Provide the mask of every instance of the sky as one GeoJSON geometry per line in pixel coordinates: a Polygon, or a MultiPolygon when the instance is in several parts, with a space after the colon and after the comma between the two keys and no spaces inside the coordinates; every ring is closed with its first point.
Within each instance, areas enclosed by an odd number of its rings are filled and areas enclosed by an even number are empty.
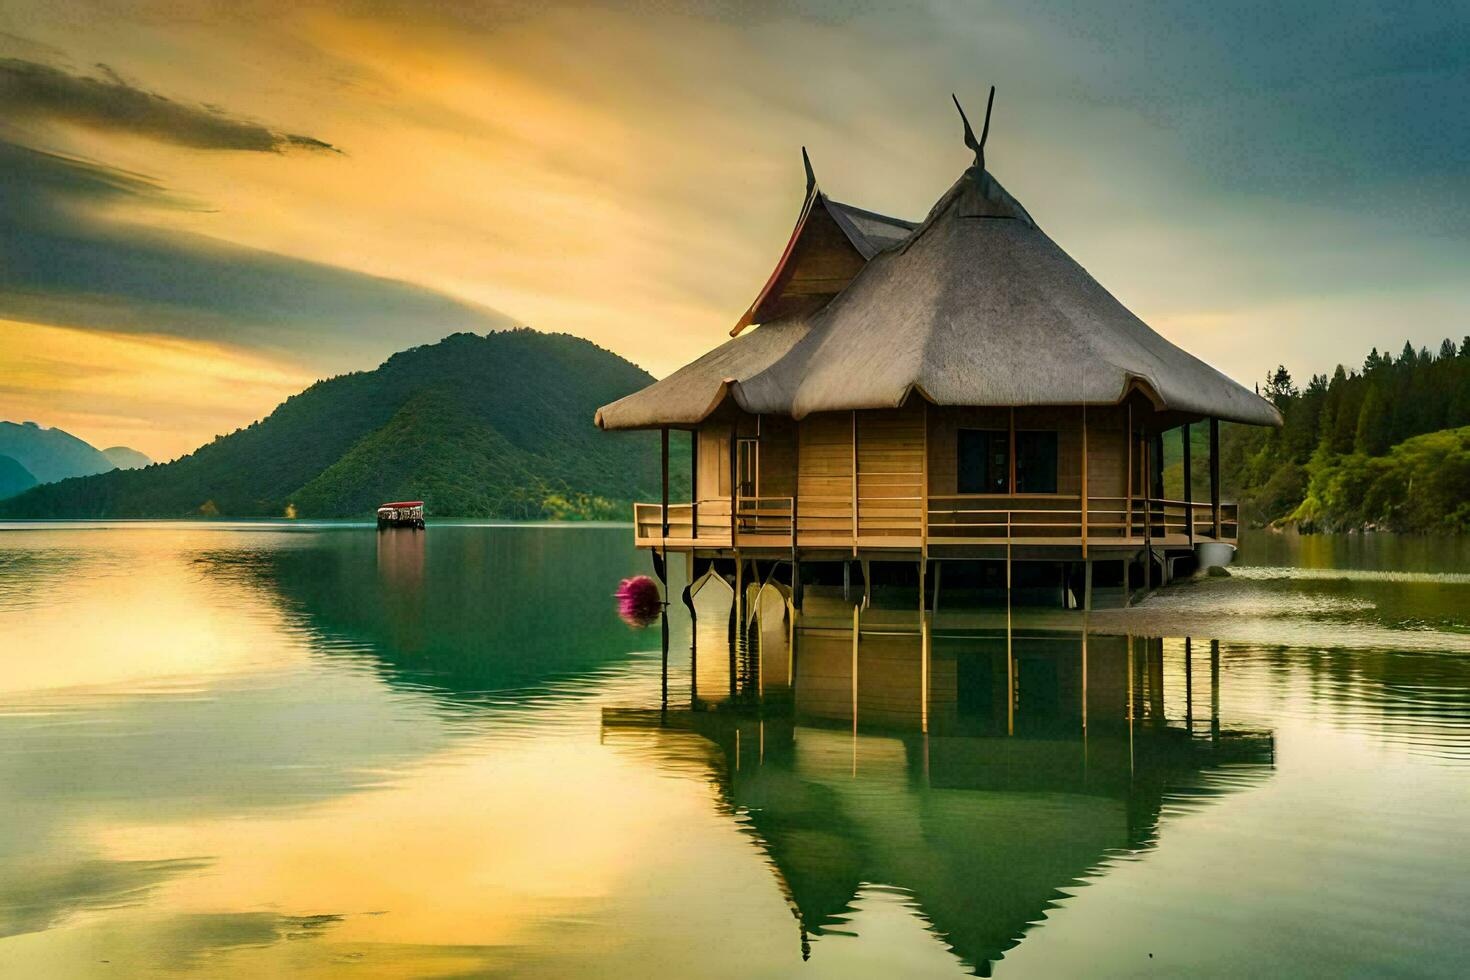
{"type": "Polygon", "coordinates": [[[969,163],[949,93],[981,111],[988,85],[998,89],[986,164],[1056,241],[1154,329],[1249,385],[1280,361],[1300,376],[1360,362],[1368,350],[1470,335],[1470,4],[1413,2],[889,2],[657,0],[641,3],[478,2],[6,2],[0,9],[0,418],[59,426],[101,447],[124,443],[166,460],[256,419],[316,379],[375,366],[393,352],[465,329],[480,333],[519,324],[583,336],[662,376],[724,340],[779,258],[805,191],[799,148],[808,147],[822,188],[840,201],[918,220],[969,163]]]}

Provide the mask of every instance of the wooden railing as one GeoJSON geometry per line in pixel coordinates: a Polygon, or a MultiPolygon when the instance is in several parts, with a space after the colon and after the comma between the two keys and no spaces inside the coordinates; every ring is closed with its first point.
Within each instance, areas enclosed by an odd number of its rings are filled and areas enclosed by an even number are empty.
{"type": "MultiPolygon", "coordinates": [[[[973,495],[885,498],[880,505],[859,500],[857,525],[855,529],[851,497],[737,497],[733,521],[729,498],[668,505],[666,537],[664,531],[665,516],[659,503],[634,504],[635,541],[639,546],[731,547],[733,543],[744,547],[834,546],[911,547],[930,544],[945,545],[1018,543],[1036,545],[1130,545],[1148,541],[1175,546],[1216,538],[1214,513],[1209,502],[1117,497],[1087,497],[1086,506],[1078,495],[973,495]]],[[[1221,503],[1219,540],[1234,541],[1239,533],[1237,505],[1221,503]]]]}
{"type": "MultiPolygon", "coordinates": [[[[1006,543],[1123,545],[1151,540],[1176,545],[1215,539],[1213,510],[1210,503],[1122,497],[1087,497],[1085,510],[1080,495],[956,495],[929,497],[927,543],[964,544],[1006,543]]],[[[1236,504],[1220,504],[1220,540],[1233,541],[1239,532],[1236,504]]]]}
{"type": "MultiPolygon", "coordinates": [[[[731,501],[726,498],[668,505],[667,542],[680,545],[730,546],[732,530],[743,540],[749,539],[752,546],[790,544],[794,502],[791,497],[738,497],[735,504],[735,519],[731,520],[731,501]]],[[[665,540],[663,506],[655,503],[634,503],[635,542],[641,546],[656,546],[665,540]]]]}
{"type": "MultiPolygon", "coordinates": [[[[697,507],[698,528],[697,533],[693,523],[696,509],[692,503],[670,504],[668,510],[668,541],[681,543],[707,539],[721,539],[728,544],[730,528],[730,505],[728,500],[700,501],[697,507]]],[[[634,503],[635,538],[638,545],[655,545],[663,539],[663,521],[660,503],[634,503]]]]}
{"type": "Polygon", "coordinates": [[[791,537],[794,499],[789,497],[737,497],[735,530],[742,537],[746,535],[771,536],[783,538],[788,544],[791,537]]]}

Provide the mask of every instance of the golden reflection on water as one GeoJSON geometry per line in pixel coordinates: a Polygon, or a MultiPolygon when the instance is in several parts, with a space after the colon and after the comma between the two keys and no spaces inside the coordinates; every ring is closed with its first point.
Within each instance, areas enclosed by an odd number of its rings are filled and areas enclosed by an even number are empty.
{"type": "Polygon", "coordinates": [[[180,557],[218,540],[218,532],[173,531],[164,546],[143,536],[109,535],[105,549],[77,548],[78,532],[35,532],[25,544],[34,563],[23,569],[27,594],[9,582],[3,616],[6,648],[32,654],[0,658],[0,693],[9,696],[69,689],[104,690],[180,680],[194,682],[217,676],[280,669],[303,662],[310,649],[308,638],[295,633],[273,597],[212,579],[180,557]]]}
{"type": "MultiPolygon", "coordinates": [[[[1385,651],[1276,650],[1193,639],[1057,632],[1045,618],[1006,629],[936,630],[927,674],[918,637],[880,628],[860,638],[822,624],[820,595],[811,596],[813,629],[795,631],[774,589],[731,646],[730,592],[715,583],[699,595],[694,626],[673,606],[668,704],[659,704],[660,631],[630,632],[616,619],[610,588],[640,566],[622,530],[433,528],[428,532],[145,526],[8,532],[0,540],[0,630],[9,643],[0,667],[0,973],[19,976],[278,975],[939,975],[1007,968],[1038,976],[1142,970],[1146,951],[1164,972],[1250,967],[1252,949],[1287,967],[1454,963],[1454,922],[1437,912],[1464,898],[1470,855],[1453,832],[1470,798],[1470,684],[1453,662],[1385,651]],[[1386,902],[1397,910],[1394,929],[1369,927],[1386,902]]],[[[1380,582],[1354,595],[1377,607],[1422,602],[1380,582]]],[[[1260,600],[1260,584],[1241,579],[1238,594],[1260,600]]]]}

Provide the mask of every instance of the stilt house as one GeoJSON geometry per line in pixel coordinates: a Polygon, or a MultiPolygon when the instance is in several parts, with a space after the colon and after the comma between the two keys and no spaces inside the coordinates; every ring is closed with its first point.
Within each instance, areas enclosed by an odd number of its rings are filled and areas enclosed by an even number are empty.
{"type": "Polygon", "coordinates": [[[1203,545],[1213,563],[1230,554],[1238,530],[1235,506],[1219,499],[1218,421],[1280,426],[1273,405],[1159,335],[1119,302],[1043,232],[1030,214],[985,168],[990,105],[980,139],[963,123],[974,161],[918,224],[837,202],[821,192],[807,160],[807,190],[793,233],[768,280],[733,330],[731,340],[649,387],[599,409],[595,422],[605,430],[660,429],[664,434],[665,499],[634,505],[637,546],[700,558],[786,561],[797,583],[804,563],[840,560],[919,562],[920,577],[930,561],[1057,561],[1090,572],[1096,559],[1132,565],[1151,585],[1203,545]],[[666,489],[670,429],[692,432],[692,500],[671,502],[666,489]],[[1161,465],[1165,432],[1182,432],[1184,487],[1178,500],[1164,497],[1161,465]],[[1203,423],[1210,430],[1209,488],[1197,496],[1191,478],[1189,426],[1203,423]]]}

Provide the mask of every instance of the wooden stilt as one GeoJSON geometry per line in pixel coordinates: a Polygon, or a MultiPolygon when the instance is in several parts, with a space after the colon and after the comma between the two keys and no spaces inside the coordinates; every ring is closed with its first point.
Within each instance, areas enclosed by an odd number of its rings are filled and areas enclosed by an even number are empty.
{"type": "MultiPolygon", "coordinates": [[[[1144,501],[1144,592],[1152,591],[1152,566],[1153,554],[1152,549],[1153,503],[1146,488],[1144,501]]],[[[1144,440],[1142,453],[1143,481],[1145,488],[1151,487],[1151,457],[1149,440],[1144,440]]]]}
{"type": "Polygon", "coordinates": [[[736,632],[730,645],[729,664],[729,695],[732,702],[737,694],[737,653],[745,644],[745,599],[743,577],[743,560],[736,556],[735,591],[732,609],[736,632]]]}
{"type": "MultiPolygon", "coordinates": [[[[851,706],[853,731],[856,735],[858,721],[858,659],[860,631],[860,607],[854,603],[852,619],[851,674],[851,706]]],[[[854,754],[856,749],[854,744],[854,754]]]]}
{"type": "Polygon", "coordinates": [[[1084,594],[1083,607],[1084,611],[1090,611],[1092,608],[1093,584],[1093,561],[1089,558],[1084,563],[1084,594]]]}
{"type": "Polygon", "coordinates": [[[731,548],[736,550],[738,559],[738,511],[739,489],[738,456],[738,424],[732,421],[729,432],[730,518],[730,542],[731,548]]]}
{"type": "Polygon", "coordinates": [[[1210,484],[1211,506],[1214,539],[1218,541],[1221,537],[1220,478],[1219,443],[1219,419],[1211,417],[1210,422],[1210,484]]]}
{"type": "Polygon", "coordinates": [[[1192,473],[1190,425],[1185,423],[1181,428],[1183,481],[1183,495],[1185,503],[1186,526],[1188,542],[1192,548],[1194,543],[1195,529],[1194,514],[1192,504],[1192,473]]]}
{"type": "Polygon", "coordinates": [[[919,629],[921,642],[920,683],[921,732],[928,733],[929,651],[929,639],[926,604],[926,582],[927,562],[921,557],[918,566],[919,579],[918,600],[919,629]]]}
{"type": "Polygon", "coordinates": [[[660,429],[661,439],[661,485],[662,489],[661,504],[661,535],[664,540],[664,547],[667,548],[667,540],[670,525],[669,518],[669,436],[668,427],[660,429]]]}
{"type": "MultiPolygon", "coordinates": [[[[687,585],[682,592],[682,599],[690,614],[690,687],[691,709],[697,710],[698,689],[697,684],[697,639],[698,635],[697,620],[697,613],[693,598],[691,586],[687,585]]],[[[689,580],[693,577],[691,573],[689,580]]]]}

